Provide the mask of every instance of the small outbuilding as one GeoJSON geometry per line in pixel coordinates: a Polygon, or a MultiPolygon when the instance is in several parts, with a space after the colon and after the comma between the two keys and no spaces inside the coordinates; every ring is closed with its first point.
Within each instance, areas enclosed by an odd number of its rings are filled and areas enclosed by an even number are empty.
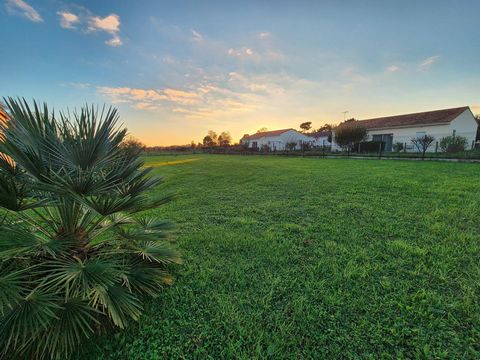
{"type": "Polygon", "coordinates": [[[262,149],[267,148],[272,151],[279,151],[287,149],[287,144],[292,144],[293,149],[300,149],[303,143],[311,144],[313,140],[312,138],[294,129],[282,129],[284,130],[279,130],[259,132],[252,135],[245,134],[242,138],[241,143],[251,149],[262,149]]]}

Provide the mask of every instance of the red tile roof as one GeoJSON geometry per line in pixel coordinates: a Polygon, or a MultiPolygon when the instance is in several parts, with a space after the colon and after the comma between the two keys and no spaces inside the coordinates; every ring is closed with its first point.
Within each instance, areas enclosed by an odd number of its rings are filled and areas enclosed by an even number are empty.
{"type": "Polygon", "coordinates": [[[251,140],[258,139],[264,137],[277,136],[289,131],[293,130],[295,129],[289,128],[291,129],[286,129],[270,131],[260,132],[257,133],[252,135],[246,136],[243,137],[242,140],[251,140]]]}
{"type": "Polygon", "coordinates": [[[363,125],[367,127],[367,129],[374,129],[409,126],[420,126],[440,124],[445,124],[449,123],[462,113],[470,108],[467,106],[462,107],[439,110],[417,113],[384,117],[370,119],[360,120],[354,123],[363,125]]]}

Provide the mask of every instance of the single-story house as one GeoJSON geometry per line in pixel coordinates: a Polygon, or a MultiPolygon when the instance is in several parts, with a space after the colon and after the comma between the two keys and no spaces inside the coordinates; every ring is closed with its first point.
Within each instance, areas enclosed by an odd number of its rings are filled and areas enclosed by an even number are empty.
{"type": "Polygon", "coordinates": [[[282,129],[284,130],[279,130],[259,132],[252,135],[245,134],[242,138],[241,143],[249,148],[256,149],[262,149],[267,146],[271,151],[279,150],[285,150],[288,143],[294,143],[296,144],[295,148],[300,150],[302,143],[312,143],[312,138],[294,129],[282,129]]]}
{"type": "MultiPolygon", "coordinates": [[[[434,136],[435,140],[433,144],[426,150],[431,152],[436,150],[437,144],[443,137],[450,136],[461,136],[466,138],[470,147],[473,147],[476,139],[478,123],[473,114],[468,106],[402,115],[390,116],[356,121],[355,123],[363,125],[367,128],[367,141],[385,141],[385,151],[392,151],[393,145],[398,142],[403,144],[407,151],[417,151],[410,139],[430,135],[434,136]]],[[[341,149],[338,145],[334,143],[331,148],[335,150],[341,149]]]]}
{"type": "Polygon", "coordinates": [[[332,132],[330,131],[321,131],[312,133],[305,134],[311,138],[312,138],[312,142],[311,145],[315,147],[319,147],[326,148],[330,147],[332,144],[332,132]]]}

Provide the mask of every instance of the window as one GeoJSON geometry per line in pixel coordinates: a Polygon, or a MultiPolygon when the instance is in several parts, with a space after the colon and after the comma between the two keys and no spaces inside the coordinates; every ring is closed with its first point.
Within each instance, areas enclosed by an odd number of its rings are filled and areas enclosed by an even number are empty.
{"type": "Polygon", "coordinates": [[[255,141],[253,141],[252,144],[252,148],[257,148],[258,146],[257,142],[255,141]]]}
{"type": "Polygon", "coordinates": [[[422,138],[425,137],[426,133],[425,131],[421,132],[416,132],[416,136],[417,140],[418,138],[422,138]]]}

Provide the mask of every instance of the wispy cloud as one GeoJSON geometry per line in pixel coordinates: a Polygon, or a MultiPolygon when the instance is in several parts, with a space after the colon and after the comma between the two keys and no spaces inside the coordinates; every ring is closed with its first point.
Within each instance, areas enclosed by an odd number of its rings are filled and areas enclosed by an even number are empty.
{"type": "Polygon", "coordinates": [[[426,70],[428,69],[440,59],[440,56],[436,55],[434,56],[432,56],[425,59],[419,64],[419,70],[426,70]]]}
{"type": "Polygon", "coordinates": [[[400,69],[400,67],[396,65],[391,65],[386,68],[386,72],[390,73],[394,73],[399,71],[400,69]]]}
{"type": "Polygon", "coordinates": [[[57,12],[60,18],[60,26],[63,28],[67,29],[71,29],[76,27],[76,25],[80,23],[80,19],[79,16],[67,11],[61,11],[57,12]]]}
{"type": "Polygon", "coordinates": [[[260,32],[258,35],[259,38],[262,39],[267,39],[271,37],[273,35],[269,32],[260,32]]]}
{"type": "Polygon", "coordinates": [[[230,48],[228,49],[227,54],[231,56],[242,57],[251,57],[254,53],[254,52],[251,48],[245,47],[244,47],[240,49],[230,48]]]}
{"type": "Polygon", "coordinates": [[[122,45],[123,43],[119,35],[120,29],[120,17],[116,14],[111,14],[105,17],[93,16],[89,17],[88,26],[88,30],[94,32],[98,31],[102,31],[112,35],[112,38],[104,42],[108,45],[116,47],[122,45]]]}
{"type": "Polygon", "coordinates": [[[33,22],[43,22],[43,18],[40,15],[33,7],[22,0],[7,0],[6,4],[7,10],[9,14],[22,16],[33,22]]]}
{"type": "Polygon", "coordinates": [[[204,76],[202,80],[193,83],[182,89],[175,88],[147,89],[124,87],[98,87],[97,92],[106,97],[113,103],[123,103],[140,110],[166,110],[186,118],[194,119],[217,120],[222,117],[226,118],[234,114],[250,112],[267,106],[271,106],[273,102],[283,101],[296,96],[300,97],[302,92],[313,91],[316,85],[312,82],[281,73],[263,74],[252,74],[236,72],[232,72],[219,75],[204,76]]]}
{"type": "Polygon", "coordinates": [[[197,31],[192,29],[191,31],[192,37],[193,40],[197,42],[202,42],[204,39],[203,35],[202,35],[198,32],[197,31]]]}

